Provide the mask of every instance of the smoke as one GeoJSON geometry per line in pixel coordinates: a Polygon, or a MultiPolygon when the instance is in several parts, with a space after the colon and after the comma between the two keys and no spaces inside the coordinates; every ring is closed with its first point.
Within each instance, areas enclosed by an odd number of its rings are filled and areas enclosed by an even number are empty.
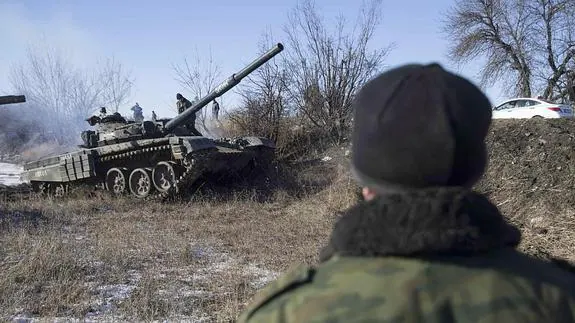
{"type": "Polygon", "coordinates": [[[0,154],[5,160],[8,156],[12,161],[16,160],[20,162],[24,162],[59,154],[75,149],[81,142],[80,132],[83,128],[87,128],[88,124],[80,118],[62,117],[43,109],[38,105],[32,102],[20,103],[22,104],[6,105],[0,106],[0,118],[2,121],[0,124],[0,154]],[[85,126],[80,122],[84,122],[85,126]]]}
{"type": "Polygon", "coordinates": [[[206,137],[214,139],[219,138],[225,137],[226,136],[226,132],[221,121],[217,120],[214,118],[206,118],[205,122],[200,123],[202,124],[200,132],[206,137]]]}

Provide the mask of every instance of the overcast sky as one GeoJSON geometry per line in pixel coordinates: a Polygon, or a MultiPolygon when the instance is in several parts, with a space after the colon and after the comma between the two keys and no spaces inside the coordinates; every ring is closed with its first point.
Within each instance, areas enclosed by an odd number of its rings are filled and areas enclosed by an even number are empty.
{"type": "MultiPolygon", "coordinates": [[[[104,57],[114,57],[133,73],[135,80],[135,87],[129,104],[119,110],[123,113],[130,113],[129,108],[137,101],[144,109],[146,116],[154,109],[159,116],[174,116],[175,94],[180,91],[185,95],[186,91],[175,79],[173,64],[181,63],[186,56],[191,57],[197,52],[203,57],[209,56],[210,50],[216,63],[221,66],[222,80],[244,66],[257,56],[262,33],[270,28],[278,42],[285,42],[282,26],[286,23],[288,12],[296,5],[296,0],[221,0],[217,1],[181,0],[148,1],[24,0],[0,0],[0,93],[9,93],[10,85],[7,75],[11,65],[25,61],[25,52],[29,45],[37,43],[43,38],[64,51],[72,58],[73,62],[87,67],[104,57]]],[[[391,66],[406,63],[418,63],[439,62],[449,69],[458,72],[476,82],[477,67],[472,64],[460,70],[449,64],[446,58],[446,41],[440,33],[441,14],[452,5],[452,0],[384,0],[384,16],[373,42],[374,46],[395,43],[395,47],[386,61],[391,66]]],[[[324,17],[332,19],[341,12],[353,20],[359,7],[359,0],[317,0],[317,5],[324,17]]],[[[504,99],[496,87],[485,89],[494,105],[504,99]]],[[[232,105],[238,101],[232,94],[224,94],[224,104],[232,105]]]]}

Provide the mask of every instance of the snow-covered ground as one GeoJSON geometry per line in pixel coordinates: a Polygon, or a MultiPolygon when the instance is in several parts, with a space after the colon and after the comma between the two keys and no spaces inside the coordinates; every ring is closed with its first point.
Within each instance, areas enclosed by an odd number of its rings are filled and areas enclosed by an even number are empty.
{"type": "MultiPolygon", "coordinates": [[[[158,294],[167,302],[172,298],[200,298],[204,297],[209,300],[217,292],[205,290],[204,286],[217,275],[225,275],[225,272],[233,272],[242,271],[252,282],[252,286],[259,289],[279,277],[280,273],[268,270],[257,265],[243,262],[226,253],[217,252],[208,247],[202,250],[203,256],[210,257],[211,261],[202,268],[193,267],[169,268],[163,268],[154,278],[165,278],[170,277],[171,281],[176,283],[157,290],[158,294]],[[185,284],[176,284],[181,281],[185,284]]],[[[129,275],[124,284],[100,285],[96,282],[87,283],[93,291],[93,297],[90,303],[91,311],[81,320],[69,317],[46,317],[38,318],[26,313],[17,313],[11,318],[13,322],[31,323],[42,322],[115,322],[127,321],[128,319],[117,314],[118,305],[131,297],[132,292],[138,288],[143,275],[136,270],[130,270],[129,275]]],[[[176,320],[186,322],[212,322],[216,313],[206,313],[199,309],[190,309],[190,313],[183,317],[169,317],[161,322],[176,320]]],[[[231,291],[221,290],[222,295],[231,291]]],[[[98,266],[103,263],[93,263],[98,266]]]]}
{"type": "Polygon", "coordinates": [[[7,185],[17,185],[22,183],[20,176],[23,170],[22,166],[14,164],[0,162],[0,184],[7,185]]]}

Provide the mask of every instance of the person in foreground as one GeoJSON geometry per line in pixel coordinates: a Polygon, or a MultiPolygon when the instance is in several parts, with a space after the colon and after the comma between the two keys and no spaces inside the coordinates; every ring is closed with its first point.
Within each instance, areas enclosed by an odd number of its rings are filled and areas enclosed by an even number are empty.
{"type": "Polygon", "coordinates": [[[506,222],[494,204],[471,188],[482,176],[487,164],[486,136],[491,122],[491,105],[487,97],[471,82],[444,69],[438,64],[420,65],[412,64],[391,69],[368,82],[359,92],[354,103],[354,125],[352,139],[352,172],[363,188],[363,201],[345,211],[335,224],[328,245],[320,252],[320,264],[314,267],[300,266],[285,274],[262,290],[239,318],[239,322],[560,322],[575,322],[575,275],[550,262],[535,259],[516,250],[521,238],[520,230],[506,222]]]}

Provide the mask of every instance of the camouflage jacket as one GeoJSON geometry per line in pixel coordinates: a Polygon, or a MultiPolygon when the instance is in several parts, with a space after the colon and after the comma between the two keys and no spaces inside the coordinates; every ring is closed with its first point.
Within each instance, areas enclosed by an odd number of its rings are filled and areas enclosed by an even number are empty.
{"type": "Polygon", "coordinates": [[[284,275],[261,291],[240,317],[238,322],[514,322],[575,322],[575,276],[557,265],[522,254],[515,249],[520,240],[520,233],[516,228],[506,223],[496,207],[480,194],[451,189],[390,196],[359,204],[347,210],[336,223],[329,242],[320,257],[321,263],[314,267],[300,266],[284,275]]]}

